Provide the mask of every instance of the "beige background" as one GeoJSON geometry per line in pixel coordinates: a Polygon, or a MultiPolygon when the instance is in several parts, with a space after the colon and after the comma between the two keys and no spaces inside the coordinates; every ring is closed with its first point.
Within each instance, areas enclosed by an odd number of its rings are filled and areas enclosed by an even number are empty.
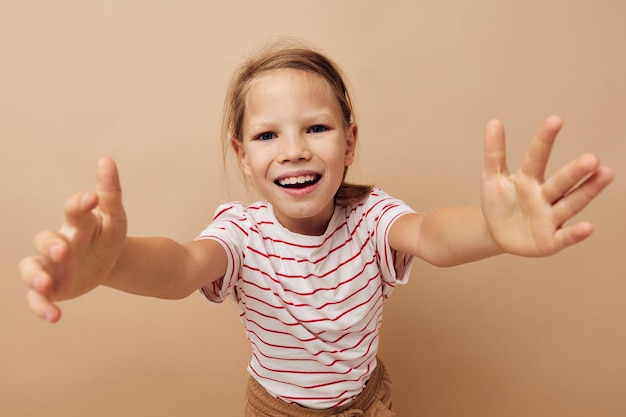
{"type": "Polygon", "coordinates": [[[91,189],[96,158],[109,154],[119,162],[132,234],[167,235],[180,240],[192,240],[210,219],[217,204],[230,199],[249,200],[236,175],[223,176],[218,140],[221,105],[229,76],[242,58],[269,40],[286,35],[306,39],[327,51],[347,72],[355,91],[361,134],[360,161],[353,178],[377,184],[423,212],[445,204],[477,204],[483,124],[491,117],[501,117],[507,125],[511,168],[516,168],[531,134],[546,115],[558,112],[566,121],[550,169],[590,149],[616,170],[616,182],[579,218],[591,219],[598,229],[592,239],[553,258],[528,260],[504,256],[461,267],[441,270],[416,262],[410,284],[398,289],[387,305],[381,353],[396,379],[396,406],[401,416],[521,416],[626,416],[626,254],[624,248],[626,200],[626,4],[623,0],[425,1],[154,1],[5,0],[0,3],[0,180],[1,192],[0,414],[7,416],[239,416],[246,377],[248,349],[233,303],[212,306],[196,295],[177,303],[136,297],[101,288],[82,298],[63,303],[64,318],[54,327],[39,321],[28,311],[16,269],[18,259],[30,253],[32,236],[41,229],[59,227],[64,199],[78,190],[91,189]]]}

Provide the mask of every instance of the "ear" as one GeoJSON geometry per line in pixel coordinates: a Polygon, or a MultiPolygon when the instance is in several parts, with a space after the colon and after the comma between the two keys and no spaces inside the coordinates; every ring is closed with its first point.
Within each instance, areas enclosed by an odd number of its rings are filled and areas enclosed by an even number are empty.
{"type": "Polygon", "coordinates": [[[356,123],[351,123],[346,129],[346,147],[344,159],[344,166],[349,166],[353,163],[355,156],[356,152],[356,148],[358,137],[358,127],[356,123]]]}
{"type": "Polygon", "coordinates": [[[230,139],[230,144],[240,164],[242,170],[245,175],[249,177],[251,176],[251,172],[248,160],[247,159],[247,155],[244,148],[243,141],[234,137],[230,139]]]}

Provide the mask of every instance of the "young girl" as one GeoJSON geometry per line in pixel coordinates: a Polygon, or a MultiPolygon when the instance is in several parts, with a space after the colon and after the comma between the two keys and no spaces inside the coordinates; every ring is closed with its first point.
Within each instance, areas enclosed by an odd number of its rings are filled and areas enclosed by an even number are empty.
{"type": "Polygon", "coordinates": [[[227,98],[223,127],[225,148],[233,150],[245,175],[263,198],[252,205],[229,203],[218,208],[211,224],[192,242],[181,244],[166,238],[126,237],[126,222],[117,170],[112,159],[102,158],[97,165],[96,192],[75,194],[66,204],[64,224],[58,232],[44,230],[35,237],[36,255],[21,260],[20,273],[28,288],[29,307],[40,317],[54,323],[61,317],[56,301],[77,297],[102,284],[131,293],[172,299],[185,297],[197,290],[213,303],[230,297],[238,304],[246,334],[252,345],[246,411],[247,416],[272,416],[391,415],[390,379],[377,355],[383,303],[398,283],[406,283],[414,257],[439,266],[456,265],[505,252],[525,256],[549,256],[588,237],[593,231],[589,222],[564,226],[612,181],[612,172],[590,154],[581,155],[544,181],[544,174],[552,145],[561,126],[559,117],[547,117],[532,140],[519,171],[511,174],[506,167],[503,126],[496,120],[488,122],[485,133],[481,207],[447,207],[423,215],[378,188],[345,183],[346,171],[353,161],[359,134],[348,92],[338,68],[326,56],[305,46],[270,48],[246,63],[234,77],[227,98]]]}

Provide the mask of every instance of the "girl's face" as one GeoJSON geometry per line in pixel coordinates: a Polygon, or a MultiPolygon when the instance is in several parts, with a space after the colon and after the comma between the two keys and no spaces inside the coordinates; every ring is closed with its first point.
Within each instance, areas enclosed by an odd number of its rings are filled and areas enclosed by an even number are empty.
{"type": "Polygon", "coordinates": [[[232,143],[245,175],[251,179],[259,193],[272,204],[276,218],[285,227],[293,232],[318,236],[324,232],[334,211],[334,196],[342,181],[345,167],[350,165],[353,161],[357,136],[357,124],[346,125],[342,117],[339,105],[327,83],[317,75],[292,69],[279,69],[266,72],[252,81],[246,97],[243,125],[243,137],[232,143]]]}

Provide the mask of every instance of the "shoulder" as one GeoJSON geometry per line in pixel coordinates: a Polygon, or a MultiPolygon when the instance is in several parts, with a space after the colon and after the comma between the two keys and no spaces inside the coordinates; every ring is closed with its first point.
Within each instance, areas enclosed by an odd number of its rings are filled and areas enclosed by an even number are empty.
{"type": "Polygon", "coordinates": [[[380,188],[374,186],[368,196],[359,203],[352,207],[352,210],[362,216],[372,217],[372,216],[377,218],[381,215],[389,211],[396,212],[413,212],[413,210],[405,203],[401,200],[393,197],[380,188]]]}
{"type": "Polygon", "coordinates": [[[232,201],[218,206],[209,225],[200,234],[199,238],[214,237],[218,237],[222,239],[228,236],[237,236],[237,239],[247,239],[252,231],[257,229],[258,225],[268,221],[269,211],[268,205],[262,202],[258,202],[250,204],[246,204],[236,201],[232,201]]]}
{"type": "Polygon", "coordinates": [[[266,202],[261,201],[250,204],[245,204],[238,201],[234,201],[222,204],[216,209],[212,220],[213,222],[230,221],[248,221],[253,223],[269,217],[271,213],[269,206],[266,202]]]}
{"type": "Polygon", "coordinates": [[[367,196],[358,203],[351,206],[343,207],[347,224],[349,229],[370,235],[379,235],[385,239],[392,224],[400,217],[405,214],[414,213],[414,210],[401,200],[393,197],[380,188],[373,188],[367,196]]]}

